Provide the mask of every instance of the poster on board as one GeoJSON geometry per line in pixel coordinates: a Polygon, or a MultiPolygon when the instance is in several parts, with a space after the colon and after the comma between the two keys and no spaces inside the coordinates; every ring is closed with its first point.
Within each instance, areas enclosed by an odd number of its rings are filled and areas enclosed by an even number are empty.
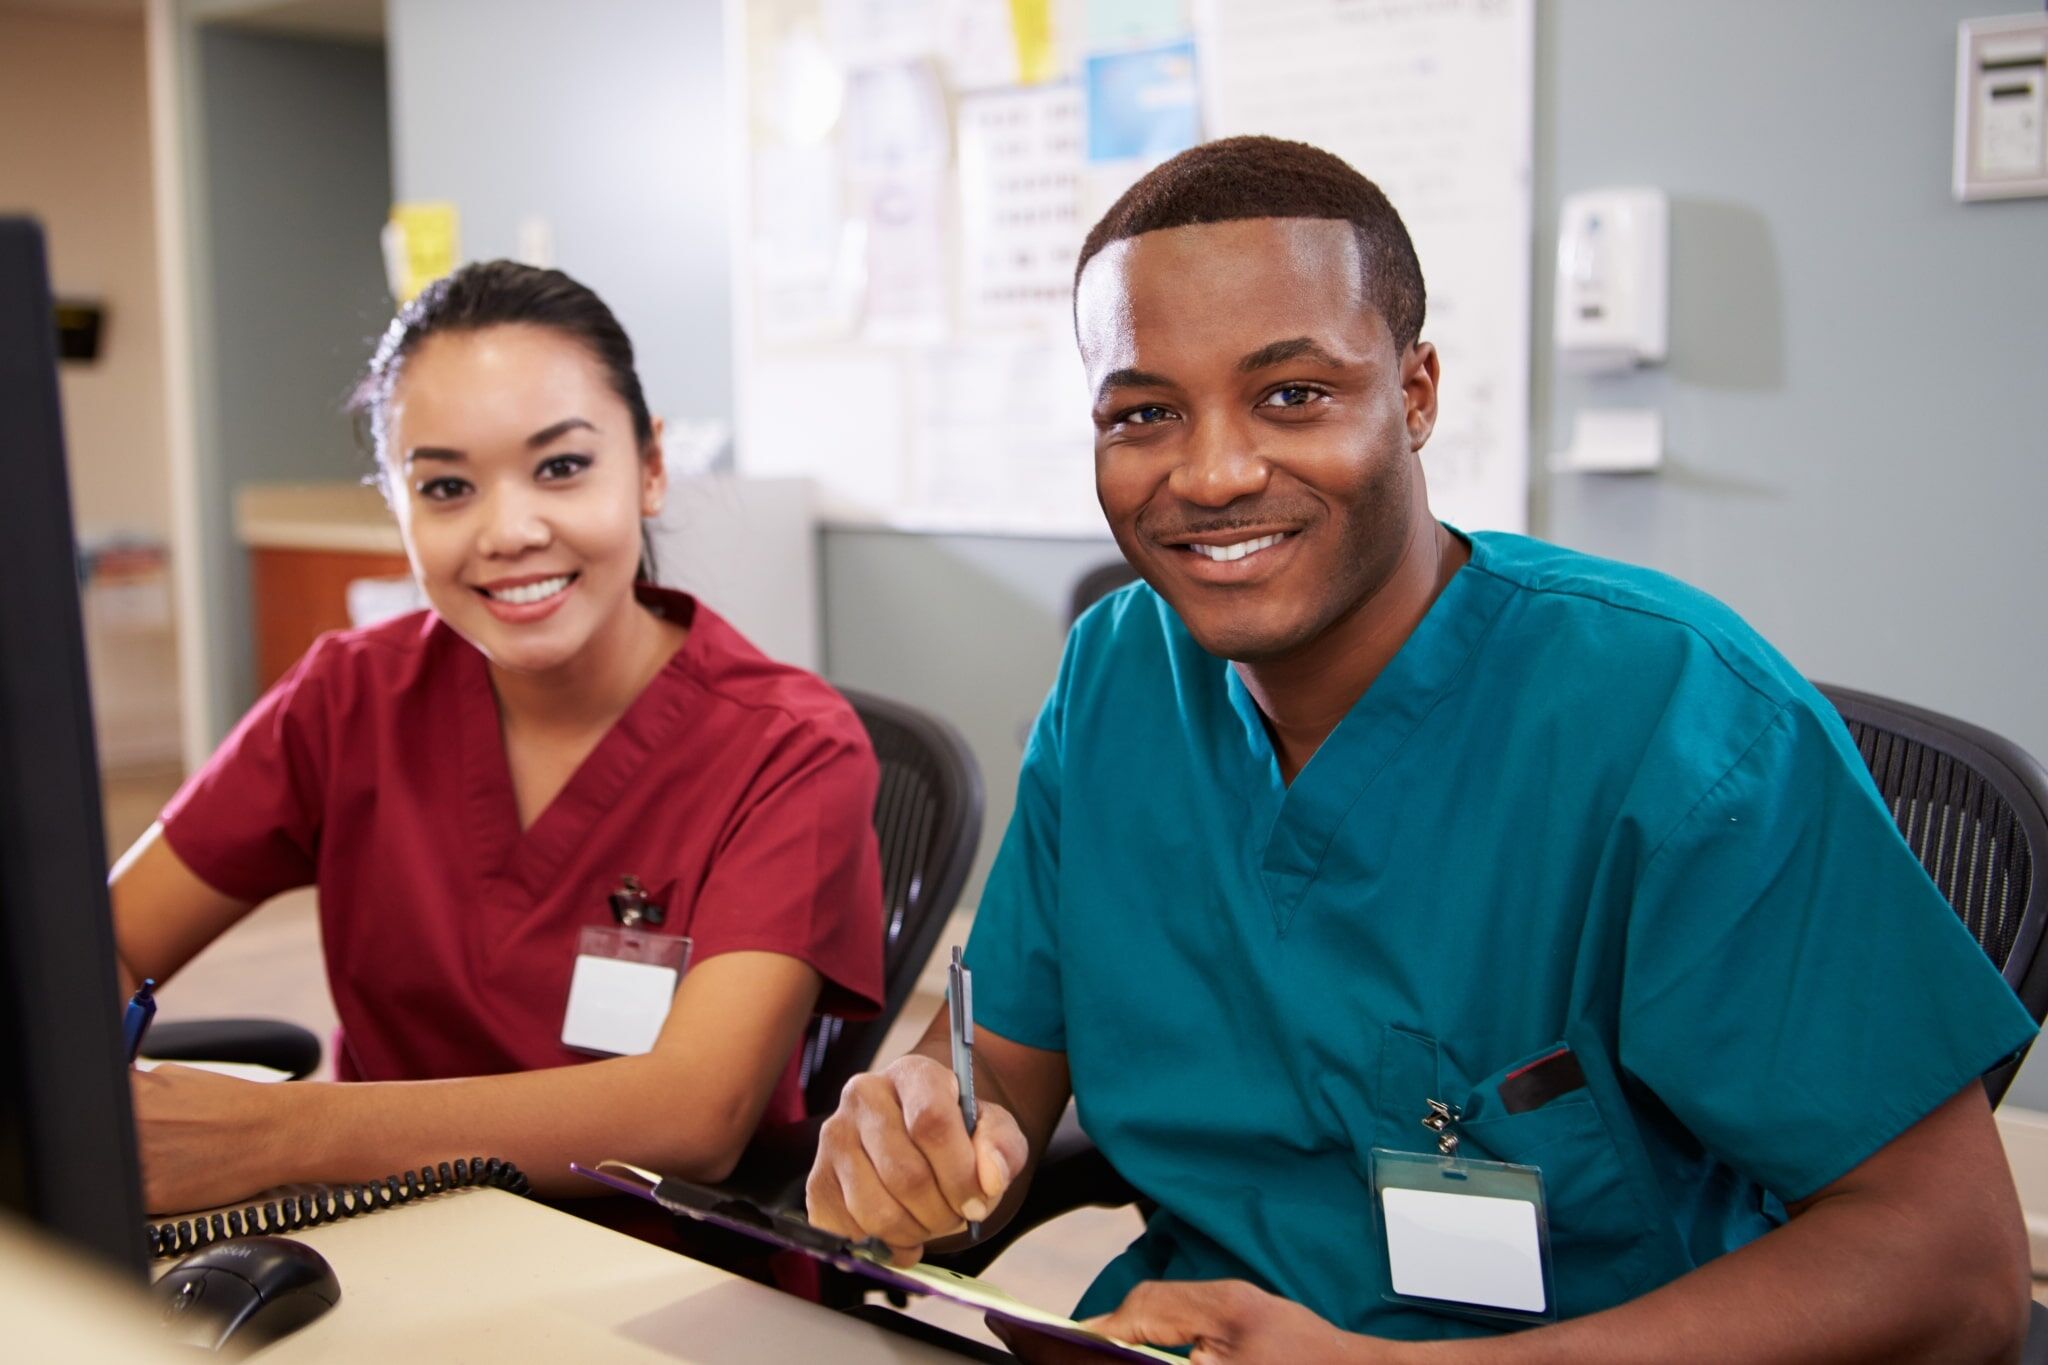
{"type": "Polygon", "coordinates": [[[1435,507],[1461,528],[1526,529],[1532,244],[1533,0],[727,0],[741,53],[745,186],[735,227],[737,460],[744,473],[813,477],[828,522],[922,530],[1056,536],[1104,534],[1092,487],[1092,424],[1071,330],[1072,265],[1088,226],[1147,168],[1204,138],[1255,132],[1310,141],[1343,157],[1386,189],[1414,235],[1430,291],[1426,335],[1443,355],[1442,417],[1423,458],[1435,507]]]}

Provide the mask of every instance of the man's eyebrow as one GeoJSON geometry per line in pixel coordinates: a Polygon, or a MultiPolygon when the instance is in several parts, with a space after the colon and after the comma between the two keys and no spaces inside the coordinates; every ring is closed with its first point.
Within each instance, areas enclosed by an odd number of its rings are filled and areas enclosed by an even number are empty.
{"type": "Polygon", "coordinates": [[[571,431],[581,429],[596,432],[597,428],[589,421],[580,417],[572,416],[540,430],[527,438],[526,444],[529,449],[539,448],[548,444],[571,431]]]}
{"type": "Polygon", "coordinates": [[[1342,368],[1343,362],[1311,338],[1303,336],[1268,344],[1244,356],[1238,363],[1238,372],[1247,374],[1301,358],[1331,368],[1342,368]]]}
{"type": "Polygon", "coordinates": [[[1098,401],[1113,389],[1129,387],[1172,387],[1172,382],[1164,376],[1134,368],[1126,367],[1111,372],[1104,378],[1097,391],[1098,401]]]}

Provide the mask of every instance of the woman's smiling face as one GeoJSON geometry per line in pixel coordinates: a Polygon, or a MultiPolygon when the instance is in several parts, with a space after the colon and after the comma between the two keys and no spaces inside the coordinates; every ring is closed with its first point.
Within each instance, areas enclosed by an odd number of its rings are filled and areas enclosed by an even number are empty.
{"type": "Polygon", "coordinates": [[[391,499],[414,571],[434,611],[497,666],[522,673],[545,673],[575,659],[600,631],[634,608],[633,585],[641,555],[641,520],[658,511],[665,482],[658,451],[639,448],[631,415],[594,353],[571,335],[532,324],[432,334],[407,357],[393,387],[381,448],[391,499]]]}

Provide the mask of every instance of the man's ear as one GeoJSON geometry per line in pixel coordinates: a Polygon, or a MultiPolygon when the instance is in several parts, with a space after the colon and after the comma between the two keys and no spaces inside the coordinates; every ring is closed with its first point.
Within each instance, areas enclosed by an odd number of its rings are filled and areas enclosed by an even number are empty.
{"type": "Polygon", "coordinates": [[[643,519],[652,519],[659,515],[665,502],[667,479],[662,441],[665,423],[661,417],[654,417],[652,421],[651,439],[642,453],[641,515],[643,519]]]}
{"type": "Polygon", "coordinates": [[[1437,415],[1438,392],[1440,380],[1440,360],[1433,343],[1418,340],[1409,347],[1402,359],[1402,384],[1406,409],[1405,422],[1412,452],[1419,452],[1432,434],[1437,415]]]}

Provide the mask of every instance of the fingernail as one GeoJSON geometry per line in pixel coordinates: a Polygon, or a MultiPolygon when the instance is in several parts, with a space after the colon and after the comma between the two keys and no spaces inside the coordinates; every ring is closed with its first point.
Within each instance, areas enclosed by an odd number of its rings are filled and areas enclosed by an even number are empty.
{"type": "Polygon", "coordinates": [[[964,1202],[960,1209],[962,1213],[969,1222],[979,1222],[987,1219],[988,1209],[984,1200],[977,1198],[973,1198],[964,1202]]]}

